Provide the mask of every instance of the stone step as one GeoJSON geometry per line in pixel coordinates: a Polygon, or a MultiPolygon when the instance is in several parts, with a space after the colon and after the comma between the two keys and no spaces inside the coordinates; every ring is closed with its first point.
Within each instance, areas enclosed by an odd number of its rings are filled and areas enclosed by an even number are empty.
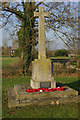
{"type": "Polygon", "coordinates": [[[75,90],[69,87],[65,86],[64,85],[65,90],[63,91],[47,92],[46,92],[38,93],[39,92],[31,93],[27,93],[26,90],[28,88],[30,88],[25,85],[15,85],[14,88],[14,90],[18,99],[22,100],[27,99],[31,99],[29,98],[35,99],[40,98],[38,99],[48,98],[46,97],[51,98],[57,97],[55,98],[63,97],[67,97],[71,96],[78,95],[78,91],[75,90]]]}
{"type": "Polygon", "coordinates": [[[66,90],[64,91],[59,91],[51,92],[43,93],[45,92],[41,93],[26,93],[25,90],[30,86],[22,85],[15,85],[14,88],[9,88],[8,91],[8,106],[9,108],[18,106],[19,107],[27,105],[35,105],[33,104],[38,105],[47,105],[52,103],[53,100],[55,105],[57,100],[59,101],[59,104],[64,104],[70,102],[76,102],[76,103],[80,102],[80,99],[78,99],[78,92],[73,89],[66,86],[65,85],[66,90]]]}
{"type": "Polygon", "coordinates": [[[9,88],[8,91],[8,106],[9,108],[19,106],[19,100],[18,100],[15,92],[13,87],[11,88],[9,88]]]}

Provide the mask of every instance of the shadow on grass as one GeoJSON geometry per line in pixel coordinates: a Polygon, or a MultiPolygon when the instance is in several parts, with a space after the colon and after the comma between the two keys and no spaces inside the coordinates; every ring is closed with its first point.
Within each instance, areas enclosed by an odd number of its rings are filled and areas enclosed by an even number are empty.
{"type": "Polygon", "coordinates": [[[78,81],[70,83],[67,83],[63,84],[59,82],[57,82],[57,87],[60,86],[60,87],[65,86],[71,87],[72,88],[78,91],[79,96],[80,94],[80,86],[79,88],[80,84],[80,80],[78,80],[78,81]]]}

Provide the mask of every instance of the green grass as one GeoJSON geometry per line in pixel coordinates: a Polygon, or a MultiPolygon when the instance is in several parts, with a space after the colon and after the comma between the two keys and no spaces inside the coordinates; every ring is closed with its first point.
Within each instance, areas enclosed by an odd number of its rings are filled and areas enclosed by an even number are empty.
{"type": "MultiPolygon", "coordinates": [[[[2,57],[2,75],[6,77],[10,75],[17,75],[22,73],[22,65],[21,67],[22,64],[21,59],[18,57],[2,57]]],[[[1,63],[1,58],[0,61],[1,63]]]]}
{"type": "Polygon", "coordinates": [[[9,87],[12,87],[17,84],[29,84],[30,82],[30,77],[25,77],[22,75],[18,75],[20,76],[16,76],[5,78],[2,79],[2,84],[3,90],[6,90],[7,91],[9,87]],[[6,88],[5,86],[6,84],[6,88]]]}
{"type": "Polygon", "coordinates": [[[70,57],[58,56],[60,57],[50,57],[50,59],[69,59],[70,57]]]}
{"type": "Polygon", "coordinates": [[[4,67],[8,66],[15,61],[19,60],[21,58],[17,57],[2,57],[2,66],[4,67]]]}
{"type": "Polygon", "coordinates": [[[63,106],[64,105],[56,106],[49,106],[51,105],[47,106],[40,106],[42,107],[36,106],[27,106],[19,108],[18,107],[16,108],[8,109],[7,106],[5,106],[6,108],[3,114],[3,116],[6,116],[3,118],[77,118],[78,116],[78,108],[77,110],[78,105],[74,103],[75,104],[71,103],[69,104],[67,104],[63,106]],[[7,113],[6,111],[7,108],[7,113]],[[70,108],[72,109],[69,109],[70,108]]]}
{"type": "MultiPolygon", "coordinates": [[[[14,76],[10,77],[10,76],[4,78],[3,76],[2,81],[2,102],[3,100],[2,105],[2,114],[3,118],[14,118],[12,119],[17,118],[77,118],[78,116],[78,107],[77,103],[69,103],[64,105],[54,106],[49,105],[45,106],[34,106],[34,105],[22,107],[10,108],[8,108],[8,97],[7,92],[8,88],[12,87],[17,84],[30,84],[30,81],[31,77],[27,76],[24,77],[23,75],[17,75],[19,76],[14,76]]],[[[71,87],[80,92],[79,84],[79,80],[75,77],[55,77],[54,79],[58,82],[62,83],[63,84],[71,87]]],[[[14,58],[10,57],[4,57],[3,60],[2,64],[7,71],[8,71],[8,68],[6,66],[10,67],[10,65],[13,61],[14,62],[20,58],[12,57],[14,58]]]]}
{"type": "MultiPolygon", "coordinates": [[[[54,106],[49,105],[45,106],[33,106],[35,105],[22,107],[21,108],[19,107],[9,109],[7,104],[8,102],[8,100],[7,91],[9,87],[13,87],[16,84],[29,84],[30,82],[31,77],[27,77],[27,76],[25,77],[21,75],[22,76],[16,76],[7,78],[3,78],[3,83],[2,81],[3,85],[2,83],[3,87],[3,110],[2,114],[3,112],[3,117],[6,118],[77,118],[78,116],[78,107],[77,103],[69,103],[64,105],[54,106]]],[[[76,82],[78,82],[76,78],[72,77],[55,77],[55,80],[58,82],[60,82],[64,84],[68,84],[76,82]]],[[[78,86],[75,86],[76,89],[79,89],[78,86]]]]}
{"type": "Polygon", "coordinates": [[[55,77],[54,79],[58,82],[62,83],[62,84],[70,87],[76,90],[80,93],[80,85],[79,87],[80,82],[80,78],[74,77],[69,77],[71,76],[67,77],[55,77]]]}
{"type": "Polygon", "coordinates": [[[69,76],[70,77],[66,76],[67,77],[61,76],[63,77],[56,77],[54,78],[56,81],[61,83],[64,84],[72,83],[78,81],[78,78],[77,77],[73,77],[69,76]]]}

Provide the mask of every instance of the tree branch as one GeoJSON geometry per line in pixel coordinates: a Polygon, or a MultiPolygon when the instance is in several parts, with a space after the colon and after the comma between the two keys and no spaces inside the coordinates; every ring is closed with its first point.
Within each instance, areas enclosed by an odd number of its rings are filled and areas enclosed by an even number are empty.
{"type": "Polygon", "coordinates": [[[8,22],[8,20],[12,14],[11,12],[10,16],[9,14],[6,21],[4,24],[4,25],[1,26],[1,28],[5,26],[8,22]]]}
{"type": "Polygon", "coordinates": [[[59,37],[61,36],[55,31],[55,32],[62,41],[68,46],[68,44],[61,38],[63,37],[59,37]]]}
{"type": "Polygon", "coordinates": [[[39,7],[38,6],[42,3],[44,2],[41,2],[39,3],[35,6],[34,10],[37,10],[35,9],[39,7]]]}
{"type": "Polygon", "coordinates": [[[27,20],[22,16],[24,15],[17,14],[20,12],[13,10],[15,9],[6,8],[8,9],[4,8],[1,10],[4,11],[10,12],[20,17],[21,18],[23,19],[21,20],[27,20]]]}

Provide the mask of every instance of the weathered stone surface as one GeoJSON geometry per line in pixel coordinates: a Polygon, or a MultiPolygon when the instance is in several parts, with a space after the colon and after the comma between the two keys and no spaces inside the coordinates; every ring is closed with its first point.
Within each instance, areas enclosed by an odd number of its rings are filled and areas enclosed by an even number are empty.
{"type": "Polygon", "coordinates": [[[51,80],[51,60],[47,59],[43,60],[45,59],[34,59],[36,60],[32,62],[32,79],[39,82],[40,81],[44,81],[42,82],[47,81],[51,80]]]}
{"type": "Polygon", "coordinates": [[[69,87],[65,86],[63,87],[67,90],[61,91],[50,92],[46,92],[38,93],[39,92],[31,93],[27,93],[26,91],[27,87],[21,85],[19,86],[20,85],[15,85],[14,88],[17,98],[21,100],[28,99],[41,99],[45,98],[43,99],[48,98],[52,98],[57,97],[55,98],[62,97],[66,98],[66,97],[78,95],[78,92],[75,90],[69,87]]]}
{"type": "MultiPolygon", "coordinates": [[[[32,79],[30,84],[32,88],[40,88],[40,83],[43,82],[51,82],[51,88],[55,88],[56,86],[56,81],[54,81],[54,79],[51,75],[51,60],[49,59],[35,59],[32,63],[32,79]]],[[[46,88],[48,87],[46,86],[45,86],[46,88]]]]}
{"type": "Polygon", "coordinates": [[[28,93],[24,91],[27,89],[27,85],[23,86],[25,85],[15,85],[15,89],[17,90],[14,90],[14,88],[10,88],[8,91],[8,107],[13,107],[20,106],[18,107],[28,105],[35,105],[33,104],[38,105],[46,105],[51,104],[51,103],[53,100],[55,105],[56,103],[56,101],[59,100],[59,104],[63,104],[62,103],[64,104],[70,102],[76,102],[76,103],[80,102],[78,96],[78,92],[75,90],[66,86],[65,85],[66,90],[64,91],[47,92],[37,93],[28,93]]]}
{"type": "Polygon", "coordinates": [[[22,101],[20,104],[20,106],[31,105],[47,105],[51,104],[52,101],[54,101],[54,105],[58,105],[56,103],[57,99],[59,102],[59,104],[64,104],[72,102],[78,103],[78,96],[70,96],[72,97],[62,98],[63,97],[59,98],[54,98],[56,97],[48,99],[37,100],[33,100],[29,102],[24,101],[26,102],[23,103],[22,101]]]}
{"type": "Polygon", "coordinates": [[[15,88],[9,88],[8,91],[8,107],[14,107],[19,106],[19,101],[16,96],[14,89],[15,88]]]}
{"type": "Polygon", "coordinates": [[[27,91],[25,90],[31,87],[28,85],[14,85],[14,90],[16,95],[18,99],[22,99],[21,98],[25,99],[26,93],[25,91],[27,91]]]}
{"type": "MultiPolygon", "coordinates": [[[[45,17],[49,17],[49,13],[48,12],[44,12],[44,8],[43,7],[39,7],[39,12],[34,12],[34,17],[37,17],[35,16],[39,17],[39,44],[38,55],[38,59],[35,59],[32,63],[32,78],[30,84],[32,88],[39,88],[41,87],[40,83],[43,82],[45,82],[45,86],[46,89],[48,84],[46,84],[46,82],[52,83],[51,84],[50,88],[54,88],[56,87],[56,83],[52,77],[51,76],[51,61],[50,59],[46,59],[45,44],[45,21],[44,17],[47,16],[45,17]]],[[[43,84],[44,86],[44,83],[43,84]]]]}
{"type": "Polygon", "coordinates": [[[34,17],[39,17],[39,49],[38,53],[39,51],[38,58],[39,59],[45,59],[46,58],[45,45],[45,21],[44,17],[49,17],[49,13],[48,12],[44,12],[44,7],[39,7],[39,12],[34,12],[34,17]]]}

